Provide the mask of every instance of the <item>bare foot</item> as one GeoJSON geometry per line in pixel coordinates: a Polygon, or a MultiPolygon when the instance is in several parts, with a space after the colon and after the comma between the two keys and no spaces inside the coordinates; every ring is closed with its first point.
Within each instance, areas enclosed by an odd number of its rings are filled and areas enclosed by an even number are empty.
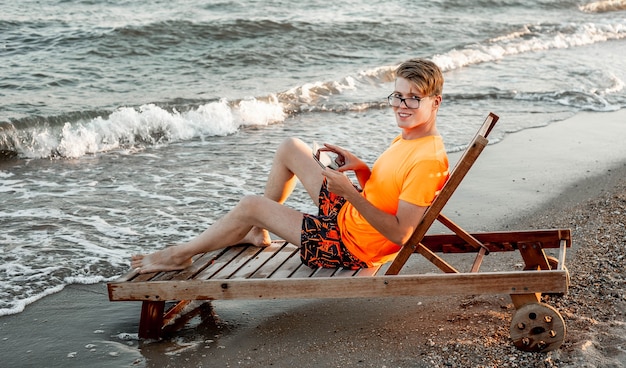
{"type": "Polygon", "coordinates": [[[256,227],[253,227],[239,243],[242,244],[252,244],[259,247],[268,247],[271,243],[271,239],[268,231],[264,229],[256,227]]]}
{"type": "Polygon", "coordinates": [[[154,272],[165,271],[180,270],[187,267],[192,263],[191,259],[186,259],[179,261],[175,254],[175,246],[171,246],[159,251],[146,255],[138,254],[140,255],[133,255],[131,259],[131,267],[141,274],[154,272]]]}

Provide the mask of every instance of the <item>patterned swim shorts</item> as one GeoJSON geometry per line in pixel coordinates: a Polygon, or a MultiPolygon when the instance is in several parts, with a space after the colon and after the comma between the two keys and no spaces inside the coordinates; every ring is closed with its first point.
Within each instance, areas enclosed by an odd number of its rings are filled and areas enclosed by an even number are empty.
{"type": "Polygon", "coordinates": [[[349,269],[355,269],[367,267],[367,264],[354,256],[349,252],[341,240],[341,236],[337,223],[337,217],[346,200],[342,197],[334,194],[328,191],[326,180],[324,179],[319,196],[319,212],[317,216],[308,214],[304,214],[301,233],[301,245],[300,252],[302,263],[313,268],[321,267],[328,268],[334,268],[341,267],[349,269]]]}

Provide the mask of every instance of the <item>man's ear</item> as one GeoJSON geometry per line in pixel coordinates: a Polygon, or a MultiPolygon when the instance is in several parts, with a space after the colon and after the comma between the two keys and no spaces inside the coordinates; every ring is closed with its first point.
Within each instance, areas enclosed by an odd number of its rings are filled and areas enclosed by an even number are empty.
{"type": "Polygon", "coordinates": [[[433,107],[439,107],[441,103],[441,101],[442,99],[440,95],[436,96],[435,96],[433,104],[433,107]]]}

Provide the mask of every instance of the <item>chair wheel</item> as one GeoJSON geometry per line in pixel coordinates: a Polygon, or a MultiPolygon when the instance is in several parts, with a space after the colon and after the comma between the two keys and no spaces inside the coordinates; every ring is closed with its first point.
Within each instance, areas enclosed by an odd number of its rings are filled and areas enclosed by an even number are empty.
{"type": "Polygon", "coordinates": [[[510,330],[511,339],[516,347],[521,350],[531,352],[546,352],[554,350],[560,347],[564,340],[565,336],[565,324],[563,319],[559,312],[554,308],[544,303],[531,303],[523,306],[517,310],[512,319],[510,330]]]}

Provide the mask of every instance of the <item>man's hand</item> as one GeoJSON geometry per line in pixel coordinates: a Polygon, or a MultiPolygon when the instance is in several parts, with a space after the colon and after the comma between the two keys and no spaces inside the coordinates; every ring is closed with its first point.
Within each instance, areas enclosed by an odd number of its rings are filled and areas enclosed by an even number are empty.
{"type": "Polygon", "coordinates": [[[337,171],[341,173],[348,171],[354,171],[362,189],[364,187],[371,174],[369,167],[360,159],[349,151],[339,146],[329,144],[325,143],[324,146],[319,149],[319,151],[325,151],[337,154],[336,162],[339,166],[337,171]]]}
{"type": "Polygon", "coordinates": [[[359,193],[348,176],[345,174],[339,171],[326,168],[323,170],[322,174],[326,177],[328,189],[331,192],[335,194],[343,197],[349,200],[354,194],[359,195],[359,193]]]}

